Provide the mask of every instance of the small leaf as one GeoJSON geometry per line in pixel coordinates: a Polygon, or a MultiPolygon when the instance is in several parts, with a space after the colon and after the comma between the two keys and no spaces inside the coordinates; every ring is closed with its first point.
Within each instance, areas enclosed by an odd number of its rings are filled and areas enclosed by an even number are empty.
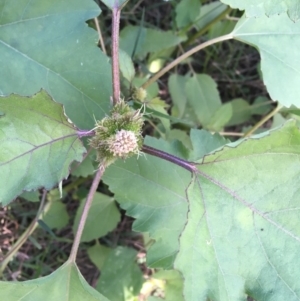
{"type": "Polygon", "coordinates": [[[208,125],[206,125],[206,128],[212,131],[218,131],[222,130],[232,117],[233,116],[233,112],[231,103],[225,103],[227,104],[222,104],[212,116],[210,121],[208,125]]]}
{"type": "Polygon", "coordinates": [[[80,273],[76,265],[72,263],[65,263],[65,264],[48,276],[43,277],[33,280],[21,282],[0,282],[1,300],[18,301],[20,300],[25,301],[45,300],[50,301],[81,301],[85,300],[92,301],[110,301],[90,286],[88,284],[80,273]]]}
{"type": "Polygon", "coordinates": [[[211,24],[222,15],[226,12],[228,8],[227,5],[225,5],[218,1],[206,4],[201,7],[201,12],[194,26],[198,29],[196,30],[201,30],[207,27],[211,24]]]}
{"type": "Polygon", "coordinates": [[[258,19],[242,17],[236,26],[232,34],[235,39],[242,41],[258,48],[261,56],[261,66],[264,82],[272,99],[278,101],[283,105],[287,107],[293,105],[300,106],[299,96],[300,92],[300,69],[299,65],[300,31],[300,22],[294,23],[288,18],[286,14],[270,18],[263,16],[258,19]]]}
{"type": "Polygon", "coordinates": [[[120,48],[126,52],[130,57],[132,56],[136,41],[138,38],[138,42],[136,48],[135,55],[141,58],[143,58],[149,53],[157,52],[177,45],[185,39],[175,34],[170,31],[161,31],[154,29],[147,28],[136,26],[129,25],[122,29],[120,33],[120,48]]]}
{"type": "Polygon", "coordinates": [[[85,158],[83,162],[80,163],[80,164],[76,162],[72,164],[71,173],[73,176],[80,177],[88,177],[89,175],[93,175],[95,171],[95,168],[93,164],[92,158],[93,154],[92,156],[91,154],[85,158]]]}
{"type": "Polygon", "coordinates": [[[4,206],[25,190],[29,191],[43,187],[50,189],[59,182],[67,177],[69,173],[69,166],[74,161],[81,161],[85,150],[77,135],[77,131],[73,125],[69,122],[64,114],[62,105],[56,103],[43,91],[30,98],[14,95],[0,98],[0,106],[5,115],[0,118],[0,196],[0,201],[4,206]]]}
{"type": "Polygon", "coordinates": [[[137,252],[132,249],[124,247],[118,247],[109,254],[107,259],[105,262],[101,271],[101,275],[96,288],[99,291],[108,298],[114,301],[122,301],[129,300],[133,297],[138,295],[142,285],[143,281],[143,275],[139,267],[136,262],[136,258],[137,252]]]}
{"type": "Polygon", "coordinates": [[[93,246],[87,249],[87,251],[88,255],[91,260],[96,266],[100,271],[101,271],[105,262],[112,251],[113,249],[107,247],[99,244],[97,241],[96,244],[93,246]]]}
{"type": "Polygon", "coordinates": [[[133,63],[130,57],[126,52],[121,49],[119,49],[119,61],[120,69],[124,78],[126,78],[131,83],[135,75],[135,71],[133,63]]]}
{"type": "Polygon", "coordinates": [[[221,100],[217,89],[217,85],[213,79],[209,76],[205,74],[197,74],[187,80],[185,89],[188,100],[189,103],[194,110],[200,124],[205,128],[210,122],[212,117],[215,113],[221,106],[221,100]]]}
{"type": "MultiPolygon", "coordinates": [[[[120,220],[120,213],[113,199],[112,198],[100,193],[96,193],[93,200],[83,232],[81,239],[81,242],[86,242],[104,236],[115,228],[120,220]]],[[[85,202],[85,199],[83,199],[77,211],[73,227],[74,234],[77,230],[80,219],[85,202]]]]}
{"type": "Polygon", "coordinates": [[[237,125],[245,122],[250,120],[252,113],[253,115],[251,107],[248,102],[243,99],[239,98],[238,99],[234,99],[228,103],[232,108],[232,115],[230,119],[227,123],[226,125],[229,126],[237,125]]]}
{"type": "Polygon", "coordinates": [[[213,135],[209,132],[205,130],[201,130],[191,129],[190,137],[193,145],[193,151],[190,152],[189,160],[192,161],[197,161],[202,158],[207,154],[221,147],[230,142],[231,141],[227,139],[216,133],[213,135]]]}
{"type": "Polygon", "coordinates": [[[177,28],[181,28],[190,24],[194,22],[197,17],[198,17],[200,12],[201,4],[199,0],[181,0],[176,6],[176,18],[177,28]]]}
{"type": "Polygon", "coordinates": [[[50,207],[50,208],[43,217],[42,219],[45,224],[51,229],[56,229],[60,230],[61,229],[67,225],[69,220],[69,216],[67,212],[65,204],[62,203],[61,200],[56,200],[58,201],[53,201],[50,207]]]}
{"type": "Polygon", "coordinates": [[[184,91],[187,78],[183,76],[179,75],[175,73],[170,76],[168,81],[168,85],[174,106],[172,109],[172,115],[177,117],[179,118],[183,117],[183,116],[186,106],[187,101],[186,94],[184,91]]]}

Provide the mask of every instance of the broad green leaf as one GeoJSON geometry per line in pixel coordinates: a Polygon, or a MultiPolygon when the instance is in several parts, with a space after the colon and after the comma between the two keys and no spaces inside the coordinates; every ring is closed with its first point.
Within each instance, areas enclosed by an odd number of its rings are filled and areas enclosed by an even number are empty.
{"type": "MultiPolygon", "coordinates": [[[[93,200],[83,232],[81,239],[81,242],[86,242],[104,236],[115,228],[120,220],[120,213],[113,199],[112,198],[100,193],[96,193],[93,200]]],[[[85,199],[83,199],[77,211],[73,227],[73,232],[76,233],[85,202],[85,199]]]]}
{"type": "Polygon", "coordinates": [[[81,163],[78,163],[76,162],[72,164],[71,173],[73,176],[80,177],[88,177],[89,175],[93,175],[95,171],[95,166],[92,164],[96,161],[94,160],[92,155],[88,155],[81,163]]]}
{"type": "Polygon", "coordinates": [[[166,136],[166,140],[172,142],[170,141],[176,140],[180,141],[186,148],[191,149],[193,148],[192,143],[190,138],[186,132],[178,129],[173,129],[169,131],[168,131],[166,136]]]}
{"type": "Polygon", "coordinates": [[[169,31],[161,31],[154,29],[147,28],[136,26],[129,25],[122,29],[120,33],[120,48],[126,52],[130,56],[132,56],[136,44],[135,56],[136,55],[139,57],[144,58],[148,53],[157,52],[177,45],[185,39],[169,31]]]}
{"type": "Polygon", "coordinates": [[[113,249],[107,247],[99,244],[98,241],[97,241],[95,245],[87,249],[87,251],[88,255],[91,260],[100,271],[102,270],[103,266],[109,255],[112,251],[113,249]]]}
{"type": "Polygon", "coordinates": [[[84,301],[82,300],[91,301],[110,301],[94,289],[86,282],[75,264],[71,263],[65,263],[65,264],[48,276],[29,281],[19,282],[0,282],[1,300],[18,301],[20,300],[25,301],[39,301],[43,300],[52,301],[84,301]]]}
{"type": "Polygon", "coordinates": [[[103,266],[101,271],[101,275],[96,288],[99,291],[104,295],[111,300],[116,301],[120,301],[133,300],[129,298],[131,298],[138,295],[143,283],[143,275],[136,261],[137,252],[132,249],[124,247],[116,247],[108,256],[103,266]]]}
{"type": "MultiPolygon", "coordinates": [[[[147,258],[147,263],[152,267],[156,267],[171,268],[179,247],[178,237],[182,231],[186,221],[187,209],[187,203],[185,190],[191,179],[190,173],[173,164],[153,156],[145,155],[138,158],[132,158],[128,159],[124,162],[120,160],[108,168],[105,173],[103,179],[105,183],[109,185],[109,189],[114,193],[116,199],[122,208],[126,210],[128,215],[136,219],[133,225],[133,230],[141,232],[149,232],[150,237],[156,240],[154,245],[149,248],[147,258]]],[[[159,148],[169,153],[177,153],[176,149],[171,150],[171,145],[161,140],[157,140],[153,138],[147,137],[145,143],[153,147],[159,148]]]]}
{"type": "Polygon", "coordinates": [[[126,78],[131,83],[135,75],[135,71],[133,63],[131,59],[127,53],[121,49],[119,49],[119,60],[120,70],[124,78],[126,78]]]}
{"type": "Polygon", "coordinates": [[[270,16],[276,14],[282,14],[285,12],[287,12],[291,20],[296,21],[300,18],[300,11],[299,0],[241,0],[221,0],[222,2],[227,4],[234,8],[237,8],[241,10],[246,10],[247,17],[256,17],[264,15],[270,16]]]}
{"type": "Polygon", "coordinates": [[[64,105],[68,116],[79,128],[88,129],[94,127],[94,119],[102,119],[109,110],[111,91],[111,76],[110,65],[107,58],[96,45],[98,37],[97,32],[86,25],[85,21],[99,15],[100,11],[94,1],[86,0],[20,1],[1,1],[0,6],[0,95],[7,95],[13,93],[28,96],[37,92],[42,88],[48,91],[53,98],[64,105]]]}
{"type": "Polygon", "coordinates": [[[184,289],[185,299],[190,301],[221,300],[231,301],[246,300],[246,293],[258,301],[300,300],[299,272],[300,256],[299,199],[299,187],[300,165],[298,158],[300,154],[300,133],[294,122],[289,122],[283,127],[275,131],[229,145],[199,161],[198,171],[187,191],[189,206],[189,212],[187,224],[180,238],[180,250],[175,262],[175,268],[181,271],[185,280],[184,289]]]}
{"type": "Polygon", "coordinates": [[[0,202],[4,205],[8,204],[13,199],[24,191],[36,190],[41,187],[49,189],[67,177],[69,173],[69,166],[75,160],[81,162],[85,149],[78,137],[76,128],[69,122],[64,114],[62,105],[56,103],[43,91],[30,98],[13,95],[6,97],[0,97],[0,107],[4,114],[0,118],[0,202]]]}
{"type": "Polygon", "coordinates": [[[197,74],[187,80],[185,88],[186,93],[188,101],[190,105],[194,110],[200,124],[205,128],[210,122],[212,117],[215,113],[221,106],[221,100],[217,89],[217,85],[213,79],[209,76],[205,74],[197,74]]]}
{"type": "Polygon", "coordinates": [[[190,24],[193,23],[200,13],[201,3],[199,0],[181,0],[176,6],[176,23],[178,28],[181,28],[190,24]]]}
{"type": "Polygon", "coordinates": [[[300,70],[299,66],[300,58],[299,54],[300,42],[300,22],[294,23],[284,14],[270,18],[264,16],[256,19],[243,17],[237,24],[232,34],[235,39],[242,41],[258,48],[261,56],[261,66],[264,82],[272,99],[277,100],[283,105],[288,107],[293,104],[300,107],[299,95],[300,93],[300,70]]]}
{"type": "Polygon", "coordinates": [[[66,226],[68,224],[69,218],[68,212],[67,212],[65,204],[62,203],[61,200],[55,200],[57,201],[53,201],[50,208],[47,212],[43,217],[43,221],[50,229],[54,229],[55,228],[59,230],[66,226]]]}
{"type": "MultiPolygon", "coordinates": [[[[147,102],[147,108],[149,108],[165,115],[166,116],[168,116],[168,114],[167,110],[168,106],[165,101],[162,100],[158,97],[156,97],[147,102]]],[[[162,124],[165,129],[165,131],[169,131],[171,126],[170,123],[170,119],[158,116],[156,117],[159,118],[162,124]]]]}
{"type": "Polygon", "coordinates": [[[26,199],[27,201],[34,202],[38,202],[40,201],[39,196],[39,191],[30,191],[28,192],[26,191],[22,193],[19,197],[26,199]]]}
{"type": "Polygon", "coordinates": [[[129,0],[101,0],[101,2],[102,2],[111,9],[116,8],[122,8],[122,6],[126,4],[129,0]]]}

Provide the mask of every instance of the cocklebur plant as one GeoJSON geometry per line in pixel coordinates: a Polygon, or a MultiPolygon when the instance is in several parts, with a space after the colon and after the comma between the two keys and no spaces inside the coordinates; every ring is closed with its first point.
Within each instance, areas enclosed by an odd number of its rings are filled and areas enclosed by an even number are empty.
{"type": "MultiPolygon", "coordinates": [[[[181,0],[176,6],[176,26],[180,34],[138,26],[127,26],[121,30],[119,40],[119,18],[126,1],[103,1],[112,11],[112,73],[107,57],[95,46],[96,32],[85,25],[85,21],[99,16],[99,8],[90,0],[55,0],[46,4],[40,1],[20,2],[0,0],[0,39],[1,43],[0,100],[0,201],[5,206],[24,191],[31,191],[44,187],[40,210],[28,230],[5,255],[1,263],[1,273],[35,229],[39,218],[50,223],[47,213],[52,209],[48,191],[59,183],[62,192],[68,188],[61,182],[69,175],[71,161],[82,161],[86,151],[79,138],[89,137],[89,145],[96,149],[97,169],[90,163],[94,179],[85,201],[81,203],[74,222],[74,240],[69,257],[64,264],[50,275],[24,282],[0,282],[0,292],[2,300],[125,300],[138,295],[142,284],[142,275],[135,262],[136,251],[121,246],[113,250],[97,243],[87,251],[102,273],[95,290],[88,285],[80,273],[75,262],[80,242],[90,242],[104,236],[115,227],[121,217],[111,197],[97,191],[101,178],[127,215],[136,218],[133,227],[135,231],[148,234],[154,242],[147,252],[147,266],[161,270],[153,276],[166,281],[166,300],[247,300],[248,296],[256,300],[300,300],[299,276],[300,242],[298,209],[300,136],[296,121],[289,121],[279,128],[231,143],[219,135],[208,131],[219,131],[228,125],[237,125],[243,118],[236,119],[240,106],[251,115],[254,108],[240,98],[222,104],[214,79],[208,75],[194,72],[185,75],[173,74],[169,76],[168,85],[175,109],[170,116],[159,96],[155,82],[173,68],[200,50],[220,42],[233,39],[255,46],[260,52],[263,78],[271,98],[280,102],[244,135],[250,137],[259,126],[277,114],[285,106],[299,106],[299,7],[296,1],[237,1],[227,0],[221,1],[246,12],[230,30],[191,48],[199,35],[203,35],[214,23],[231,21],[230,8],[220,2],[212,2],[201,6],[200,1],[181,0]],[[151,77],[136,78],[131,56],[140,60],[149,58],[149,64],[161,59],[160,53],[171,55],[180,43],[190,48],[151,77]],[[148,136],[142,139],[143,107],[161,122],[154,125],[155,133],[161,133],[161,139],[148,136]],[[177,131],[178,137],[185,145],[167,140],[176,124],[190,125],[186,119],[190,111],[194,112],[190,134],[177,131]],[[121,99],[119,66],[127,86],[134,86],[132,97],[135,109],[121,99]],[[126,278],[134,280],[114,285],[115,276],[126,272],[126,278]],[[98,253],[106,256],[104,262],[96,258],[98,253]],[[124,54],[119,57],[119,41],[124,54]],[[109,100],[112,95],[113,101],[112,109],[109,100]],[[202,131],[192,127],[201,125],[202,131]],[[141,150],[146,156],[137,156],[141,150]]],[[[95,157],[87,155],[83,163],[88,165],[95,157]]],[[[291,107],[290,112],[298,115],[298,110],[291,107]]],[[[221,23],[218,28],[230,28],[221,23]]]]}

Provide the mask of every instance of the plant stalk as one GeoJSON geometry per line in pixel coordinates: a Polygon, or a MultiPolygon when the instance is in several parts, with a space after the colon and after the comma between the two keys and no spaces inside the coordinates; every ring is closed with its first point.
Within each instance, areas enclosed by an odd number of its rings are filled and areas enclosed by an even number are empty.
{"type": "Polygon", "coordinates": [[[34,232],[38,225],[37,221],[39,220],[41,215],[49,210],[52,204],[52,202],[48,202],[45,206],[46,195],[47,197],[47,192],[48,191],[44,190],[43,193],[39,208],[35,218],[33,220],[29,226],[25,231],[18,239],[10,250],[5,256],[1,263],[0,268],[0,275],[1,277],[7,265],[12,259],[18,251],[23,245],[27,240],[30,235],[34,232]]]}
{"type": "Polygon", "coordinates": [[[259,128],[266,122],[270,119],[283,108],[283,106],[279,104],[274,108],[274,109],[261,120],[252,127],[249,131],[245,133],[244,137],[248,137],[250,136],[259,128]]]}
{"type": "Polygon", "coordinates": [[[120,12],[121,12],[120,8],[116,5],[112,10],[112,52],[111,57],[112,55],[112,68],[113,90],[113,105],[116,105],[120,100],[120,84],[119,63],[119,34],[120,16],[120,12]]]}
{"type": "Polygon", "coordinates": [[[221,36],[203,43],[191,49],[180,56],[173,61],[162,69],[147,81],[140,87],[144,89],[148,87],[166,73],[180,63],[195,53],[209,46],[217,43],[223,41],[228,40],[233,38],[234,37],[230,34],[222,36],[221,36]]]}
{"type": "Polygon", "coordinates": [[[142,152],[155,156],[175,164],[193,173],[197,172],[196,164],[194,162],[190,162],[172,155],[163,151],[153,148],[149,146],[143,145],[142,150],[142,152]]]}
{"type": "Polygon", "coordinates": [[[80,242],[80,241],[83,231],[88,215],[89,210],[91,206],[93,199],[99,184],[105,170],[105,166],[101,164],[93,180],[93,182],[87,197],[82,214],[80,220],[75,236],[70,255],[68,261],[73,262],[75,262],[80,242]]]}

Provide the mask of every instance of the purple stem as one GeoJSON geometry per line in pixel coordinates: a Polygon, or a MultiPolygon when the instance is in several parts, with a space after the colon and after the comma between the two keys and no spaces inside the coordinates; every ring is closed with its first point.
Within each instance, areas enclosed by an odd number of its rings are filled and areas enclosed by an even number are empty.
{"type": "Polygon", "coordinates": [[[155,156],[173,163],[184,168],[185,169],[193,173],[197,172],[197,168],[195,163],[187,161],[183,159],[177,157],[170,154],[157,149],[153,148],[149,146],[144,145],[141,150],[145,153],[155,156]]]}
{"type": "Polygon", "coordinates": [[[78,137],[80,138],[88,136],[93,136],[95,135],[95,131],[93,130],[78,130],[77,133],[78,137]]]}

